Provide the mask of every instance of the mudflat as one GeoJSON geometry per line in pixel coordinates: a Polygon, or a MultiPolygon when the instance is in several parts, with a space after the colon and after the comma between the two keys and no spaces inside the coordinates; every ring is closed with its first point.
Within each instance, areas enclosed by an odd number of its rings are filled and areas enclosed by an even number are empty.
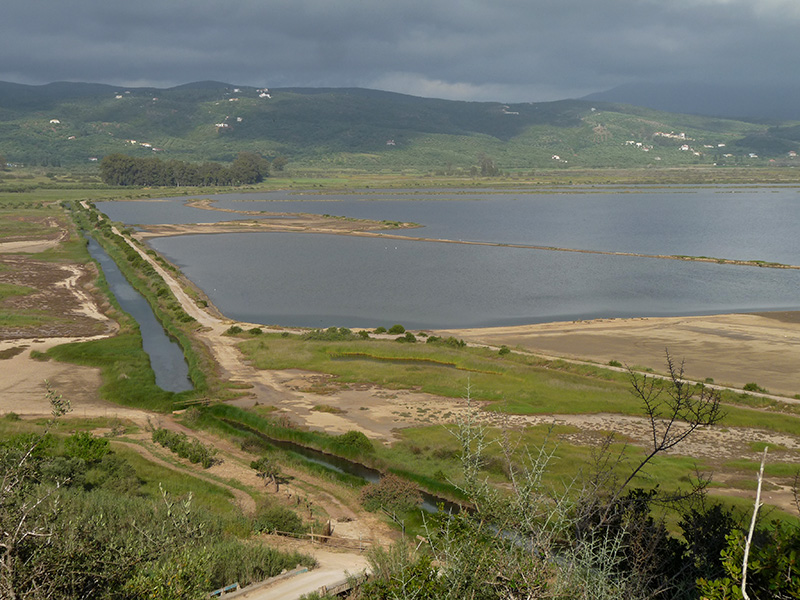
{"type": "Polygon", "coordinates": [[[632,367],[647,367],[659,372],[665,371],[665,353],[667,349],[675,361],[685,361],[686,378],[702,381],[710,377],[718,384],[742,388],[747,383],[755,383],[773,393],[789,396],[800,394],[800,312],[775,312],[771,313],[731,314],[665,318],[599,319],[594,320],[548,323],[522,326],[473,329],[456,329],[436,332],[441,335],[451,335],[469,342],[520,348],[543,355],[583,360],[605,364],[613,360],[632,367]]]}

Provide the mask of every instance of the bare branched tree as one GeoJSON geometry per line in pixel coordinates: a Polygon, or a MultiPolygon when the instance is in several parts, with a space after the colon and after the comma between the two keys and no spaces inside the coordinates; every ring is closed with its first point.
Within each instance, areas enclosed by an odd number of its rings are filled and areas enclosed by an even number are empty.
{"type": "Polygon", "coordinates": [[[629,369],[630,380],[633,394],[642,401],[649,424],[652,447],[648,454],[630,474],[620,487],[618,494],[622,492],[633,479],[657,454],[670,450],[685,440],[698,428],[711,426],[719,422],[724,416],[719,392],[702,384],[695,384],[684,379],[684,362],[677,366],[666,349],[666,358],[669,376],[665,379],[646,375],[640,375],[629,369]]]}

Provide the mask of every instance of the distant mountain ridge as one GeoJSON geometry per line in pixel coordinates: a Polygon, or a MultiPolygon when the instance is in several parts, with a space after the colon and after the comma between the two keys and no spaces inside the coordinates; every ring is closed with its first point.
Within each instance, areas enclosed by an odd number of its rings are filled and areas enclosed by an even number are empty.
{"type": "Polygon", "coordinates": [[[60,82],[37,86],[0,82],[0,153],[11,163],[42,165],[86,164],[113,153],[197,162],[210,161],[231,162],[240,151],[256,152],[266,157],[284,156],[293,165],[309,168],[390,171],[409,169],[443,172],[523,171],[537,168],[600,167],[651,167],[696,164],[755,164],[767,160],[791,164],[800,146],[800,136],[796,122],[782,125],[662,112],[637,106],[605,102],[597,98],[537,103],[515,103],[450,101],[361,88],[255,88],[205,80],[168,88],[130,88],[104,84],[60,82]]]}
{"type": "Polygon", "coordinates": [[[670,112],[752,120],[800,120],[800,83],[777,85],[759,85],[735,84],[723,85],[698,82],[674,83],[660,83],[644,82],[627,84],[585,96],[582,100],[622,103],[670,112]]]}

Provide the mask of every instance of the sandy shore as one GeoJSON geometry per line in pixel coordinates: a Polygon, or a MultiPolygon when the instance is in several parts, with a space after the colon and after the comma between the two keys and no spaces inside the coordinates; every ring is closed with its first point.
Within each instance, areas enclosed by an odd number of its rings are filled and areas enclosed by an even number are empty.
{"type": "Polygon", "coordinates": [[[606,319],[538,324],[526,326],[447,330],[437,333],[458,337],[470,342],[522,348],[540,354],[584,360],[605,364],[614,359],[624,365],[648,367],[660,372],[665,371],[665,348],[676,361],[685,360],[686,377],[701,381],[711,377],[715,383],[739,388],[752,381],[774,393],[790,396],[800,393],[800,313],[795,312],[755,313],[663,318],[606,319]]]}

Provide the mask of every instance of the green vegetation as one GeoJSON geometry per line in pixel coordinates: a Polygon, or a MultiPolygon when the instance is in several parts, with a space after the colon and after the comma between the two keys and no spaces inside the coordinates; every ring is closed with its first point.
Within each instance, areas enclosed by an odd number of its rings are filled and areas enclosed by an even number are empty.
{"type": "Polygon", "coordinates": [[[137,331],[121,332],[112,338],[64,344],[52,348],[45,354],[56,360],[82,365],[100,367],[104,381],[99,391],[103,397],[118,404],[163,412],[173,410],[176,399],[187,397],[190,393],[175,394],[163,390],[155,384],[155,377],[150,366],[149,358],[141,346],[141,338],[137,331]]]}
{"type": "MultiPolygon", "coordinates": [[[[163,279],[132,245],[124,237],[113,232],[111,224],[93,208],[86,210],[77,204],[72,204],[72,211],[77,223],[86,231],[94,232],[95,238],[116,263],[132,286],[147,299],[156,317],[169,335],[179,343],[189,366],[189,375],[196,389],[169,397],[174,401],[188,401],[209,393],[211,387],[220,392],[222,383],[213,378],[212,360],[206,347],[192,337],[192,332],[197,326],[195,320],[185,312],[163,279]]],[[[143,380],[148,377],[148,373],[141,373],[137,376],[143,380]]],[[[106,378],[105,387],[113,387],[113,383],[106,378]]],[[[101,340],[98,345],[102,347],[111,340],[101,340]]],[[[135,329],[135,325],[128,320],[128,326],[135,329]]],[[[90,364],[88,356],[83,364],[90,364]]],[[[75,353],[80,353],[81,349],[75,348],[75,353]]],[[[162,403],[162,410],[168,406],[162,403]]],[[[68,358],[62,354],[62,360],[68,358]]]]}
{"type": "Polygon", "coordinates": [[[154,430],[152,434],[152,440],[157,443],[169,449],[182,458],[188,459],[191,463],[199,463],[206,469],[212,466],[215,462],[216,449],[206,446],[196,439],[190,438],[185,434],[180,432],[175,432],[162,428],[154,430]]]}
{"type": "MultiPolygon", "coordinates": [[[[454,338],[442,340],[430,335],[426,344],[396,344],[387,340],[354,338],[331,341],[284,333],[280,334],[266,333],[256,339],[243,337],[239,347],[256,367],[267,369],[305,369],[334,375],[341,383],[370,383],[388,388],[412,389],[453,398],[461,398],[469,381],[472,400],[479,402],[488,410],[518,414],[585,414],[610,412],[620,414],[641,415],[641,406],[629,392],[630,378],[628,373],[611,371],[600,366],[578,365],[557,360],[547,360],[522,353],[500,354],[485,348],[467,347],[454,338]]],[[[800,407],[744,394],[725,392],[721,395],[726,406],[723,424],[727,426],[761,427],[778,432],[800,434],[800,407]],[[755,411],[751,408],[770,408],[755,411]]]]}
{"type": "Polygon", "coordinates": [[[209,591],[237,581],[244,585],[273,576],[300,563],[311,566],[313,559],[294,553],[282,553],[246,538],[257,522],[233,513],[231,503],[225,500],[226,512],[217,512],[217,504],[206,500],[224,491],[215,485],[150,464],[138,455],[83,431],[65,437],[57,434],[57,420],[70,410],[68,403],[52,392],[47,392],[55,417],[44,425],[26,424],[27,432],[4,436],[0,444],[0,461],[4,482],[0,497],[0,520],[3,532],[3,547],[0,553],[0,596],[7,598],[204,598],[209,591]],[[183,496],[184,490],[199,491],[183,496]]]}
{"type": "Polygon", "coordinates": [[[28,295],[35,292],[35,289],[30,287],[10,284],[0,283],[0,302],[1,302],[9,298],[28,295]]]}
{"type": "Polygon", "coordinates": [[[164,162],[156,158],[136,158],[117,153],[105,156],[100,163],[100,174],[104,183],[115,186],[227,186],[252,184],[261,182],[269,173],[269,162],[259,155],[247,152],[240,152],[229,168],[217,163],[207,163],[197,166],[190,163],[175,161],[164,162]]]}
{"type": "Polygon", "coordinates": [[[382,477],[378,483],[372,483],[362,488],[358,499],[366,509],[373,512],[383,509],[395,513],[405,513],[416,509],[421,502],[421,496],[415,486],[408,481],[390,473],[382,477]]]}
{"type": "MultiPolygon", "coordinates": [[[[214,178],[203,162],[233,163],[241,151],[269,157],[274,175],[301,171],[313,177],[321,172],[349,174],[355,172],[388,173],[409,172],[459,178],[499,178],[548,169],[559,171],[592,168],[710,167],[716,169],[775,166],[769,159],[791,166],[788,152],[800,148],[796,124],[764,124],[667,113],[629,106],[571,100],[506,105],[492,102],[457,102],[357,89],[316,91],[272,90],[269,100],[253,88],[185,86],[166,90],[134,89],[118,99],[114,88],[88,88],[80,84],[64,84],[57,97],[42,89],[0,89],[0,103],[4,108],[0,129],[0,152],[10,163],[48,167],[56,182],[60,166],[95,166],[94,159],[121,153],[140,160],[187,161],[214,178]]],[[[25,190],[32,182],[4,179],[3,188],[25,190]]],[[[69,180],[70,184],[98,183],[86,175],[69,180]]]]}
{"type": "Polygon", "coordinates": [[[743,387],[743,391],[762,393],[768,393],[768,391],[754,382],[747,382],[743,387]]]}

